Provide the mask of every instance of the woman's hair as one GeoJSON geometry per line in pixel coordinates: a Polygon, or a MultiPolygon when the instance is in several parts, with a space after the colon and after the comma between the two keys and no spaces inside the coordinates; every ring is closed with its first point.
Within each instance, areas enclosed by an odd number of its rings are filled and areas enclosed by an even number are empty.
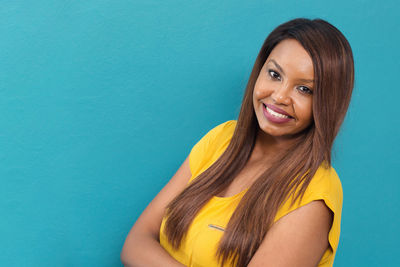
{"type": "Polygon", "coordinates": [[[263,44],[256,60],[247,84],[235,130],[227,149],[213,164],[195,179],[177,196],[168,205],[166,211],[167,220],[165,226],[165,234],[174,249],[178,249],[193,219],[203,206],[214,196],[226,189],[244,167],[249,159],[256,141],[257,132],[260,130],[253,106],[253,91],[256,80],[264,63],[275,46],[284,39],[296,39],[310,55],[314,68],[313,121],[310,126],[295,137],[295,142],[281,155],[276,158],[271,166],[261,174],[244,195],[229,221],[219,244],[216,254],[221,266],[231,259],[235,266],[243,267],[247,265],[260,245],[264,237],[272,225],[279,206],[292,195],[292,206],[298,198],[302,199],[305,191],[316,171],[321,166],[328,168],[331,166],[331,151],[334,140],[344,119],[350,100],[354,83],[354,67],[352,51],[348,41],[338,29],[324,20],[318,19],[311,20],[300,18],[282,24],[272,31],[263,44]],[[294,196],[296,189],[298,193],[294,196]]]}

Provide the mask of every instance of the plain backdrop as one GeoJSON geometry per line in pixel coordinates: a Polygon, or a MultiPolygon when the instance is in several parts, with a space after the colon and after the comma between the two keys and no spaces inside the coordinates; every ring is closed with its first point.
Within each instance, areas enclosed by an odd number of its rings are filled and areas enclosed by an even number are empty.
{"type": "Polygon", "coordinates": [[[345,122],[334,146],[333,165],[341,178],[344,194],[341,235],[334,266],[400,266],[398,251],[400,202],[399,161],[399,68],[399,1],[319,1],[315,0],[259,1],[197,1],[51,0],[0,0],[0,7],[0,225],[0,266],[120,266],[120,252],[126,235],[145,207],[174,174],[194,145],[208,130],[225,121],[237,118],[245,86],[259,49],[267,35],[279,24],[296,17],[323,18],[339,28],[348,39],[353,49],[356,69],[356,81],[352,102],[345,122]]]}

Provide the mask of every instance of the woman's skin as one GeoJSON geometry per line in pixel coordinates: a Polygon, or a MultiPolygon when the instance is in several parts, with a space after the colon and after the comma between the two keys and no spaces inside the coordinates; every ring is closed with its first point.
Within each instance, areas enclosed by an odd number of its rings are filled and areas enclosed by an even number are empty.
{"type": "Polygon", "coordinates": [[[261,130],[257,139],[257,144],[265,154],[270,154],[287,146],[290,142],[293,135],[303,130],[311,124],[313,119],[312,106],[313,94],[312,96],[314,74],[313,63],[311,58],[298,41],[291,39],[286,39],[278,44],[271,52],[260,72],[255,85],[253,93],[253,104],[258,123],[261,130]],[[265,117],[263,113],[263,103],[276,107],[288,113],[291,117],[289,121],[284,123],[276,123],[272,122],[265,117]]]}
{"type": "MultiPolygon", "coordinates": [[[[260,129],[257,137],[256,144],[249,161],[244,168],[226,190],[219,195],[230,196],[238,193],[252,184],[257,173],[267,166],[269,159],[287,147],[292,140],[293,135],[303,130],[312,123],[312,94],[313,66],[311,58],[301,45],[296,40],[286,39],[278,44],[272,51],[261,70],[255,85],[253,96],[253,103],[260,129]],[[284,123],[276,123],[267,119],[263,112],[263,103],[277,107],[289,114],[291,119],[284,123]]],[[[331,212],[322,200],[316,200],[287,214],[274,223],[248,265],[250,267],[273,266],[277,267],[310,266],[316,267],[328,245],[328,235],[332,222],[333,217],[331,212]]],[[[159,244],[159,231],[165,208],[169,202],[185,188],[191,176],[189,165],[188,156],[173,177],[146,208],[134,225],[128,235],[121,253],[121,259],[125,266],[184,266],[170,256],[159,244]]]]}

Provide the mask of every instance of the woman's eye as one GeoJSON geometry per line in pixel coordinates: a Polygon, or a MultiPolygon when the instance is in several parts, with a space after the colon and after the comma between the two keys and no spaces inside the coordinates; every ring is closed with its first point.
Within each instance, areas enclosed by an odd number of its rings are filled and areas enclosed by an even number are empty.
{"type": "Polygon", "coordinates": [[[276,72],[272,70],[269,70],[268,72],[272,79],[277,80],[281,80],[281,78],[279,74],[279,73],[276,72]]]}
{"type": "Polygon", "coordinates": [[[309,88],[305,86],[299,86],[298,88],[302,93],[311,94],[314,92],[309,88]]]}

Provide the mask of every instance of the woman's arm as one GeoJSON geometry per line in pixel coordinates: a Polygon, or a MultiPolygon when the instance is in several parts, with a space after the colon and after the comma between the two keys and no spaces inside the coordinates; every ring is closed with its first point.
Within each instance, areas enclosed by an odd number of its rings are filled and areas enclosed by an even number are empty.
{"type": "Polygon", "coordinates": [[[328,239],[328,235],[332,224],[333,214],[325,204],[323,200],[315,200],[287,214],[275,222],[264,238],[260,246],[249,263],[247,267],[265,267],[269,266],[280,267],[291,267],[296,266],[309,267],[313,267],[317,266],[329,244],[328,239]]]}
{"type": "Polygon", "coordinates": [[[121,254],[121,261],[125,266],[134,267],[139,267],[144,266],[149,267],[153,266],[158,267],[160,266],[183,267],[184,265],[175,260],[159,243],[159,232],[163,215],[166,207],[169,202],[185,188],[191,176],[189,164],[189,157],[187,157],[181,166],[170,180],[145,209],[131,229],[125,241],[121,254]]]}

